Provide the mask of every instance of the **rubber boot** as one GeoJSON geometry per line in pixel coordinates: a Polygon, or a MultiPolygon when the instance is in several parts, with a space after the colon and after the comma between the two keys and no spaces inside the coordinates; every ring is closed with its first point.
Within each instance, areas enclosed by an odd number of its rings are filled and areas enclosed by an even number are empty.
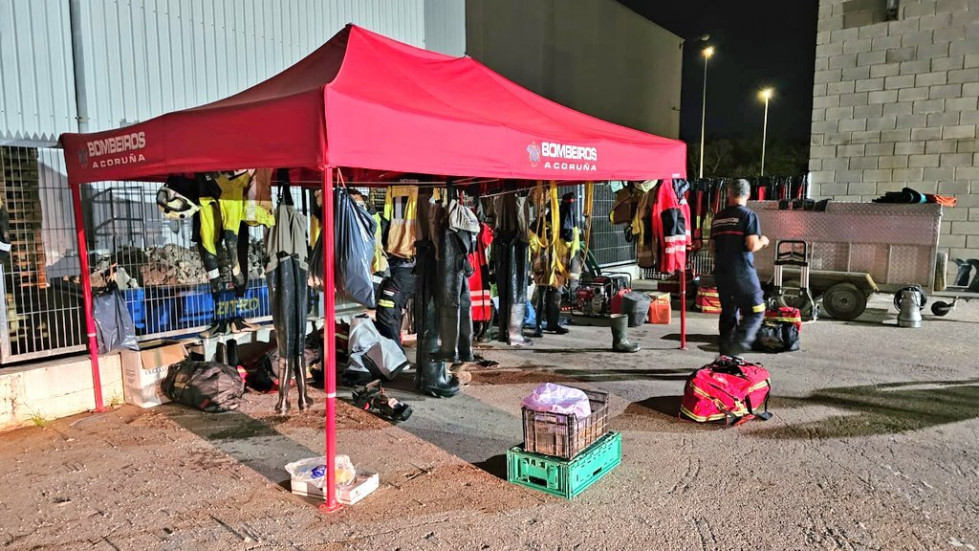
{"type": "Polygon", "coordinates": [[[970,266],[976,269],[976,274],[973,278],[972,281],[967,290],[970,292],[979,292],[979,259],[967,259],[970,266]]]}
{"type": "Polygon", "coordinates": [[[955,285],[959,287],[968,287],[973,266],[967,260],[963,260],[955,257],[953,260],[958,266],[957,274],[955,280],[955,285]]]}
{"type": "Polygon", "coordinates": [[[460,310],[457,347],[458,355],[456,359],[460,362],[470,362],[474,361],[472,350],[474,328],[473,328],[471,304],[465,306],[461,306],[460,310]]]}
{"type": "Polygon", "coordinates": [[[307,378],[305,362],[303,358],[294,358],[289,359],[294,368],[294,374],[296,378],[296,383],[298,394],[297,404],[300,411],[304,411],[310,408],[312,401],[309,397],[307,391],[307,378]]]}
{"type": "Polygon", "coordinates": [[[532,336],[538,338],[543,338],[543,330],[544,316],[546,300],[545,296],[546,292],[546,288],[542,287],[536,287],[532,302],[533,305],[536,310],[535,321],[535,327],[532,336]]]}
{"type": "Polygon", "coordinates": [[[419,365],[417,374],[418,388],[423,393],[436,397],[443,398],[447,398],[455,396],[459,391],[459,382],[457,378],[449,374],[445,362],[432,361],[428,361],[419,365]]]}
{"type": "Polygon", "coordinates": [[[641,349],[640,345],[629,342],[627,336],[628,316],[624,314],[612,314],[610,318],[613,341],[612,349],[616,352],[621,352],[630,353],[637,352],[641,349]]]}
{"type": "Polygon", "coordinates": [[[562,295],[560,290],[555,288],[550,287],[546,290],[545,307],[547,326],[546,331],[558,334],[565,334],[569,332],[567,328],[560,326],[560,319],[562,295]]]}
{"type": "Polygon", "coordinates": [[[526,308],[526,303],[511,304],[508,327],[508,344],[512,346],[528,346],[532,345],[532,341],[523,337],[522,331],[526,308]]]}
{"type": "Polygon", "coordinates": [[[284,358],[278,358],[278,365],[279,389],[279,398],[275,409],[276,413],[283,415],[287,414],[290,408],[288,397],[290,382],[292,375],[288,361],[284,358]]]}
{"type": "Polygon", "coordinates": [[[439,308],[440,312],[439,319],[438,330],[440,341],[440,346],[438,352],[432,355],[432,360],[453,363],[457,361],[457,349],[459,337],[459,307],[446,307],[444,308],[439,308]]]}

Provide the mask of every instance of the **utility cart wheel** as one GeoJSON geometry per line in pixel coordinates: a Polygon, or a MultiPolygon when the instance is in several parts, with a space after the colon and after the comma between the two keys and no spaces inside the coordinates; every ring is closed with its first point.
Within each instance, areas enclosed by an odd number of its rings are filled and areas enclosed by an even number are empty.
{"type": "Polygon", "coordinates": [[[805,321],[811,321],[816,319],[814,314],[816,310],[814,303],[810,300],[808,295],[803,295],[796,293],[783,293],[774,296],[774,302],[777,307],[787,307],[798,308],[800,312],[800,317],[805,321]]]}
{"type": "Polygon", "coordinates": [[[850,321],[856,319],[866,310],[867,296],[854,284],[844,282],[833,285],[823,294],[823,307],[832,318],[844,321],[850,321]]]}
{"type": "Polygon", "coordinates": [[[943,301],[937,301],[933,303],[932,302],[931,311],[934,315],[942,317],[954,310],[957,300],[958,299],[953,299],[952,303],[948,303],[943,301]]]}

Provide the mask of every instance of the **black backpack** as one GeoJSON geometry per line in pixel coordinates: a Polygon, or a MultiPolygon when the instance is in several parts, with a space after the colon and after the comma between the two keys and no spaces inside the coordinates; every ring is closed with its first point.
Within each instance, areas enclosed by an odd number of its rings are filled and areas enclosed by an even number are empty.
{"type": "Polygon", "coordinates": [[[161,384],[163,392],[173,401],[199,409],[206,412],[223,412],[237,409],[244,391],[244,383],[236,368],[221,363],[197,361],[188,359],[171,366],[167,376],[161,384]]]}

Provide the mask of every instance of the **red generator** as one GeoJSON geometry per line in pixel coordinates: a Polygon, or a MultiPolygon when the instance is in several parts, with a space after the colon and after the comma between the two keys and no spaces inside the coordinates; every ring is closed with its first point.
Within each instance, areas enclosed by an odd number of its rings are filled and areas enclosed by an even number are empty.
{"type": "Polygon", "coordinates": [[[620,312],[622,296],[631,290],[631,275],[615,273],[591,277],[584,276],[576,293],[575,301],[578,309],[583,315],[592,316],[607,316],[615,311],[615,305],[620,312]]]}

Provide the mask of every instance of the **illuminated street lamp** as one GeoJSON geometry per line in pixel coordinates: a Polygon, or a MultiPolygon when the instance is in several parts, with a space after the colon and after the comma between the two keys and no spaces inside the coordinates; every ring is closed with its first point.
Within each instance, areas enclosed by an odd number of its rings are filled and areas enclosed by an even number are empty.
{"type": "Polygon", "coordinates": [[[767,133],[768,111],[769,101],[772,97],[774,93],[773,88],[763,88],[759,93],[759,98],[763,100],[765,105],[764,115],[762,149],[761,164],[761,176],[764,176],[765,154],[765,149],[767,138],[767,133]]]}
{"type": "Polygon", "coordinates": [[[703,84],[702,107],[702,121],[700,145],[700,153],[699,178],[703,178],[704,153],[705,133],[706,96],[707,86],[707,71],[708,61],[714,53],[714,47],[710,46],[703,49],[702,54],[704,58],[704,73],[703,84]]]}

